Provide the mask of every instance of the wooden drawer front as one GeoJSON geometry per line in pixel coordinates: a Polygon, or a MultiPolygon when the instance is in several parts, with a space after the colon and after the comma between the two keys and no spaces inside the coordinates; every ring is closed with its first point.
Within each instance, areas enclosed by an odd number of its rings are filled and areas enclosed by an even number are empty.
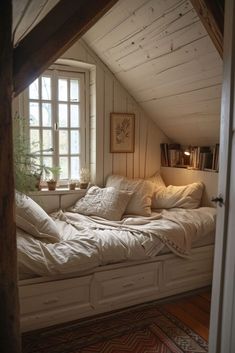
{"type": "Polygon", "coordinates": [[[159,289],[161,277],[161,263],[157,263],[153,264],[149,264],[132,267],[125,268],[112,271],[107,271],[100,273],[96,273],[94,278],[95,282],[96,289],[95,298],[95,305],[103,305],[109,303],[113,303],[120,300],[124,301],[135,297],[148,295],[157,292],[159,289]]]}
{"type": "Polygon", "coordinates": [[[61,307],[78,306],[84,307],[85,311],[90,305],[90,288],[91,276],[78,279],[74,279],[64,280],[53,282],[47,282],[25,287],[23,286],[19,288],[20,298],[20,303],[21,315],[23,315],[38,312],[49,311],[55,308],[61,307]]]}
{"type": "Polygon", "coordinates": [[[163,278],[164,287],[173,288],[181,287],[185,284],[189,284],[193,283],[197,284],[197,282],[201,282],[205,279],[205,283],[212,278],[213,262],[213,258],[212,253],[204,253],[202,254],[193,254],[190,259],[175,258],[164,263],[163,278]]]}

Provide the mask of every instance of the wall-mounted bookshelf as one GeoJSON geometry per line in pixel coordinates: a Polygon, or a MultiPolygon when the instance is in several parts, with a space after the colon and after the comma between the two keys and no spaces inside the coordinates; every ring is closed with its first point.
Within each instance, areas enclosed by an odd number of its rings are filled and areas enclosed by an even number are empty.
{"type": "Polygon", "coordinates": [[[184,152],[186,149],[179,144],[173,144],[163,143],[160,144],[161,150],[161,165],[164,167],[174,167],[181,168],[179,167],[185,168],[215,172],[218,172],[219,168],[219,144],[212,146],[191,146],[187,148],[190,154],[186,156],[184,152]]]}

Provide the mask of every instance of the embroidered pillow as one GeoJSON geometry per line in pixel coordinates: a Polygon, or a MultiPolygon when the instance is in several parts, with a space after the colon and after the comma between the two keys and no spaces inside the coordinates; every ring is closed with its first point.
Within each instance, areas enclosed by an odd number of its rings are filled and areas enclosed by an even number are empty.
{"type": "Polygon", "coordinates": [[[153,197],[153,205],[152,203],[153,208],[163,208],[167,209],[172,208],[177,208],[192,209],[196,208],[200,206],[204,186],[202,182],[196,182],[191,184],[183,186],[176,186],[170,185],[166,187],[159,188],[155,193],[153,197]]]}
{"type": "Polygon", "coordinates": [[[85,196],[77,201],[73,207],[69,208],[69,211],[86,215],[91,216],[96,216],[104,218],[110,220],[119,221],[121,218],[125,210],[130,199],[132,194],[129,192],[118,190],[112,187],[100,188],[97,186],[92,186],[87,192],[85,196]]]}
{"type": "Polygon", "coordinates": [[[129,179],[129,178],[117,175],[112,175],[107,178],[106,187],[113,187],[119,190],[129,191],[133,194],[129,202],[125,211],[125,214],[130,214],[144,216],[151,216],[151,201],[154,189],[153,183],[149,181],[141,179],[129,179]]]}
{"type": "Polygon", "coordinates": [[[60,241],[60,235],[58,231],[55,223],[49,215],[34,201],[29,197],[23,194],[17,192],[15,197],[16,201],[16,223],[17,227],[21,228],[26,232],[38,238],[42,238],[53,243],[60,241]]]}

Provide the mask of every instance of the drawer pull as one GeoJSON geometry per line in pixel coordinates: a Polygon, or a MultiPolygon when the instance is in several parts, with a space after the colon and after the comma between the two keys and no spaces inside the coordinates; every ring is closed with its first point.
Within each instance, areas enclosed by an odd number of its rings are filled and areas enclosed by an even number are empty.
{"type": "Polygon", "coordinates": [[[130,283],[123,284],[123,286],[121,287],[125,288],[132,287],[134,284],[134,282],[130,282],[130,283]]]}
{"type": "Polygon", "coordinates": [[[55,299],[50,299],[43,302],[44,305],[48,305],[57,303],[59,300],[58,298],[53,298],[55,299]]]}

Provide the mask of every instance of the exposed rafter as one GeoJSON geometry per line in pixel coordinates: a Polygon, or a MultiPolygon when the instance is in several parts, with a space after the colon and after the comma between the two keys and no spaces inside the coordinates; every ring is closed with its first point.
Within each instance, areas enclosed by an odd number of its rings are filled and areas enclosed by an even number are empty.
{"type": "Polygon", "coordinates": [[[223,41],[224,19],[224,9],[222,0],[190,0],[193,6],[197,12],[201,20],[213,42],[221,57],[223,57],[223,41]]]}
{"type": "Polygon", "coordinates": [[[14,193],[13,166],[12,120],[11,106],[12,102],[12,56],[13,52],[12,41],[12,1],[8,0],[1,0],[0,4],[0,93],[0,168],[1,172],[0,189],[0,347],[1,353],[20,353],[19,307],[18,298],[17,267],[16,232],[15,228],[14,205],[14,193]]]}
{"type": "Polygon", "coordinates": [[[21,92],[52,63],[60,56],[80,37],[103,15],[119,0],[61,0],[45,17],[40,23],[33,28],[31,32],[22,39],[14,50],[14,69],[13,73],[14,85],[14,94],[17,95],[21,92]]]}

